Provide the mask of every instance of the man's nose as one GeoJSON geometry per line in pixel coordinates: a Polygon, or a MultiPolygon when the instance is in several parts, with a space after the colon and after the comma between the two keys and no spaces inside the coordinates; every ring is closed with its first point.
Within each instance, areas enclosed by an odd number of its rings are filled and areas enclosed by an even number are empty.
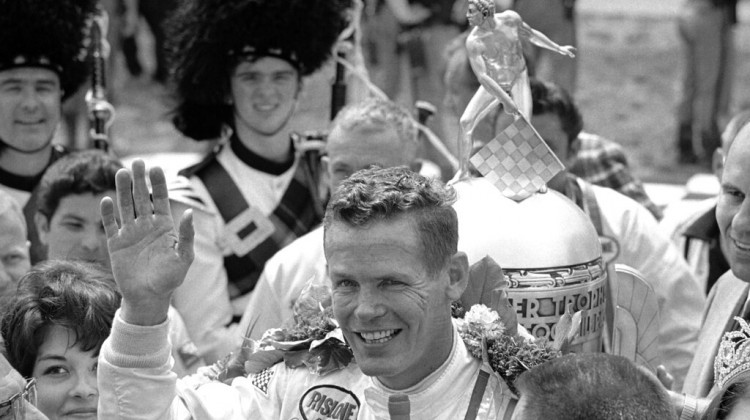
{"type": "Polygon", "coordinates": [[[735,216],[732,222],[732,227],[733,229],[739,237],[735,238],[743,241],[750,241],[750,198],[746,197],[743,201],[738,212],[735,216]]]}
{"type": "Polygon", "coordinates": [[[267,96],[274,95],[276,92],[276,87],[272,81],[267,79],[264,79],[257,85],[256,90],[256,94],[267,96]]]}
{"type": "Polygon", "coordinates": [[[4,291],[8,290],[13,287],[13,282],[12,277],[3,263],[0,260],[0,294],[4,291]]]}
{"type": "Polygon", "coordinates": [[[380,293],[371,291],[363,291],[359,295],[355,312],[355,316],[362,321],[366,321],[383,316],[386,312],[386,308],[383,301],[383,298],[380,293]]]}
{"type": "Polygon", "coordinates": [[[40,100],[39,95],[32,89],[25,89],[23,95],[22,107],[24,111],[31,112],[35,111],[39,108],[40,100]]]}
{"type": "Polygon", "coordinates": [[[105,236],[98,232],[92,230],[92,231],[86,233],[82,240],[82,246],[88,251],[96,251],[102,247],[106,242],[105,236]]]}

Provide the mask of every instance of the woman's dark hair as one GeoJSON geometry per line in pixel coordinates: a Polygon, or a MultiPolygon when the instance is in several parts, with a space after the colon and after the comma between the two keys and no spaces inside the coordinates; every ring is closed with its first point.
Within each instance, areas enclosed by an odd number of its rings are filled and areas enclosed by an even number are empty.
{"type": "Polygon", "coordinates": [[[116,288],[112,275],[95,266],[79,262],[50,260],[39,264],[31,269],[20,281],[17,294],[3,314],[0,329],[3,337],[8,361],[23,376],[30,377],[40,348],[44,341],[49,328],[56,325],[70,329],[75,335],[75,344],[85,351],[98,351],[109,334],[115,312],[120,305],[121,296],[116,288]]]}

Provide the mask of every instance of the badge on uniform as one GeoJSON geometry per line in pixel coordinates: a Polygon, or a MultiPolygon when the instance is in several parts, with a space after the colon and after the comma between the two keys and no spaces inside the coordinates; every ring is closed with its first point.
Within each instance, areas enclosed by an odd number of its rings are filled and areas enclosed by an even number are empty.
{"type": "Polygon", "coordinates": [[[269,384],[271,380],[274,375],[273,367],[269,367],[249,377],[251,384],[257,388],[267,396],[269,384]]]}
{"type": "Polygon", "coordinates": [[[224,232],[224,237],[234,254],[242,256],[247,254],[274,233],[275,228],[272,222],[259,210],[253,206],[249,206],[225,225],[224,232]]]}
{"type": "Polygon", "coordinates": [[[300,400],[299,405],[299,410],[303,420],[315,420],[323,418],[332,419],[352,420],[358,418],[360,406],[359,398],[351,391],[336,385],[320,385],[314,386],[307,390],[300,400]]]}

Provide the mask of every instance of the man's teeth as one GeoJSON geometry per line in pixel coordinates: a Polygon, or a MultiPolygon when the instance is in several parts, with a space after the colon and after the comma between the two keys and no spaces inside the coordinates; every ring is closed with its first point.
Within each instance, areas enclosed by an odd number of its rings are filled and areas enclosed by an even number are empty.
{"type": "Polygon", "coordinates": [[[740,250],[746,251],[750,251],[750,243],[742,243],[736,240],[735,241],[734,240],[735,244],[740,250]]]}
{"type": "Polygon", "coordinates": [[[392,330],[387,330],[371,332],[364,332],[360,333],[363,339],[368,343],[382,343],[388,341],[393,338],[393,337],[397,330],[391,329],[392,330]]]}

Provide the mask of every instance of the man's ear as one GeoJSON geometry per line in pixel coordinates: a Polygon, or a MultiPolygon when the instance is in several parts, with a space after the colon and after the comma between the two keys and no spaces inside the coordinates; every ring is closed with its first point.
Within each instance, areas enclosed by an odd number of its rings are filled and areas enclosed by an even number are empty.
{"type": "Polygon", "coordinates": [[[42,244],[47,245],[47,235],[49,231],[49,221],[46,216],[41,213],[37,212],[34,216],[34,221],[37,231],[38,236],[42,244]]]}
{"type": "Polygon", "coordinates": [[[295,99],[299,99],[299,97],[303,89],[304,85],[303,78],[300,76],[298,77],[297,90],[295,94],[295,99]]]}
{"type": "Polygon", "coordinates": [[[226,92],[223,99],[223,103],[224,105],[233,106],[234,104],[234,98],[232,93],[231,88],[226,90],[226,92]]]}
{"type": "Polygon", "coordinates": [[[327,191],[331,188],[331,184],[332,180],[330,172],[330,159],[327,155],[323,155],[320,159],[321,165],[321,174],[319,184],[319,190],[323,196],[325,195],[325,191],[327,191]]]}
{"type": "Polygon", "coordinates": [[[448,296],[451,301],[456,301],[460,299],[468,284],[469,278],[469,267],[467,255],[463,252],[458,252],[450,258],[448,269],[449,280],[448,291],[447,290],[448,296]]]}
{"type": "Polygon", "coordinates": [[[568,168],[572,167],[577,158],[578,153],[580,152],[581,145],[581,141],[578,137],[568,144],[569,146],[566,161],[565,163],[568,168]]]}

